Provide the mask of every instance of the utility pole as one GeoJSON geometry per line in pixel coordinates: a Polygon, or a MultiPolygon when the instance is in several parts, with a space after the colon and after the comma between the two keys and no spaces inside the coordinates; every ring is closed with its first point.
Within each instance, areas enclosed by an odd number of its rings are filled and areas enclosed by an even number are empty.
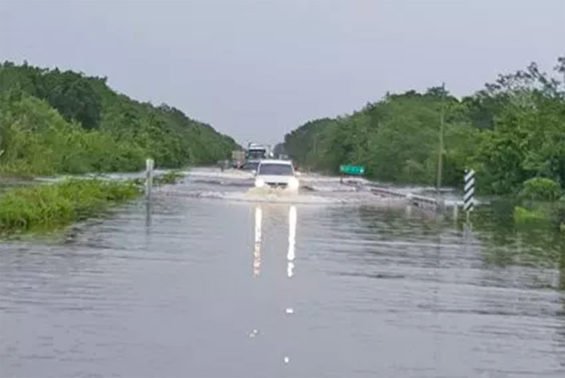
{"type": "Polygon", "coordinates": [[[440,119],[439,142],[438,163],[437,172],[437,176],[436,191],[439,196],[439,194],[442,182],[443,163],[444,141],[444,129],[445,107],[445,83],[442,83],[442,97],[440,107],[440,119]]]}
{"type": "Polygon", "coordinates": [[[318,140],[316,134],[314,137],[314,144],[313,149],[314,153],[314,157],[317,157],[318,147],[318,140]]]}

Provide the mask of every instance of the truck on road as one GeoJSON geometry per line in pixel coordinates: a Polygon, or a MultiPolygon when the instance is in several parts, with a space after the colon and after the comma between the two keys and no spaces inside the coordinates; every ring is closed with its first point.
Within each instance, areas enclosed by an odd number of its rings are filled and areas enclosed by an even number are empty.
{"type": "Polygon", "coordinates": [[[272,157],[272,153],[270,147],[270,146],[253,143],[249,143],[246,153],[246,161],[256,161],[272,157]]]}
{"type": "Polygon", "coordinates": [[[231,164],[233,168],[239,169],[245,164],[246,154],[244,150],[233,150],[232,152],[231,161],[232,159],[232,164],[231,164]]]}
{"type": "Polygon", "coordinates": [[[249,142],[246,150],[236,150],[232,151],[232,167],[237,169],[254,170],[256,169],[259,162],[264,159],[268,159],[273,157],[273,154],[271,150],[270,146],[249,142]]]}

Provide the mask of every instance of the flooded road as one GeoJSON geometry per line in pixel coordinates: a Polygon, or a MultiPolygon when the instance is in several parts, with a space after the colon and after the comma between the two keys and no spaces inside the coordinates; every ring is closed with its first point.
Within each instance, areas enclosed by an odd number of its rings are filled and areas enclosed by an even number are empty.
{"type": "Polygon", "coordinates": [[[261,199],[260,193],[249,197],[241,178],[197,171],[182,183],[155,193],[150,219],[142,202],[129,205],[100,220],[92,221],[70,232],[64,241],[0,243],[0,377],[472,377],[565,377],[565,294],[565,266],[560,235],[516,230],[492,208],[477,215],[472,231],[465,232],[460,224],[393,203],[381,203],[372,195],[336,185],[336,180],[318,179],[309,184],[317,190],[292,198],[261,199]]]}

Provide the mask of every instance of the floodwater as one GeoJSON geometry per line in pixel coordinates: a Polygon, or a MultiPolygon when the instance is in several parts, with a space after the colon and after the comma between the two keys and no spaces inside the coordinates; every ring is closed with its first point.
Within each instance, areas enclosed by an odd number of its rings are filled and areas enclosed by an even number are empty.
{"type": "Polygon", "coordinates": [[[562,236],[547,230],[517,230],[505,216],[507,209],[491,207],[474,214],[472,227],[416,209],[407,208],[399,201],[384,202],[358,188],[340,186],[335,179],[311,178],[311,190],[295,197],[247,193],[248,178],[227,172],[220,174],[202,170],[193,172],[184,182],[155,192],[150,214],[142,201],[124,207],[107,216],[73,228],[62,238],[0,244],[0,377],[246,377],[565,377],[565,267],[562,236]]]}

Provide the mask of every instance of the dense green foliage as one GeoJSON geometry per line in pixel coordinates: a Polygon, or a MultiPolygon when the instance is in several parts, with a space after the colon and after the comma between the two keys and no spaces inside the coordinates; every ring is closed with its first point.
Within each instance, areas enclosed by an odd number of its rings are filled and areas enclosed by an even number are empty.
{"type": "Polygon", "coordinates": [[[0,64],[0,152],[0,173],[26,174],[80,173],[98,171],[129,171],[141,168],[146,157],[152,157],[159,167],[177,167],[188,164],[209,164],[228,157],[232,149],[236,147],[234,140],[217,132],[210,126],[190,119],[179,110],[167,105],[156,106],[138,102],[115,92],[107,86],[105,78],[88,77],[71,71],[48,70],[24,65],[18,66],[11,63],[0,64]]]}
{"type": "Polygon", "coordinates": [[[527,224],[533,222],[549,222],[551,219],[551,213],[550,209],[546,206],[539,206],[533,207],[531,206],[528,208],[520,206],[516,206],[514,209],[514,219],[516,223],[521,224],[527,224]]]}
{"type": "MultiPolygon", "coordinates": [[[[484,192],[503,194],[517,192],[526,180],[537,177],[549,178],[562,186],[565,182],[565,83],[539,70],[533,63],[525,70],[509,75],[502,75],[493,83],[471,96],[460,99],[454,97],[442,88],[432,88],[423,94],[412,91],[401,94],[387,94],[381,101],[367,105],[361,110],[343,117],[321,119],[309,122],[285,136],[285,149],[299,165],[312,169],[336,173],[340,164],[366,165],[368,177],[385,181],[405,183],[435,184],[438,170],[441,119],[444,118],[443,181],[443,185],[460,186],[465,169],[473,168],[477,171],[478,187],[484,192]]],[[[565,58],[560,58],[555,69],[557,74],[565,74],[565,58]]]]}
{"type": "Polygon", "coordinates": [[[558,183],[550,179],[545,178],[541,177],[537,177],[528,180],[524,182],[523,187],[520,193],[520,198],[524,200],[535,201],[554,201],[558,200],[561,196],[561,189],[558,183]]]}
{"type": "Polygon", "coordinates": [[[137,186],[130,182],[116,182],[97,180],[72,180],[54,184],[12,189],[0,195],[0,235],[17,231],[26,231],[38,229],[49,229],[69,224],[74,221],[96,214],[114,204],[123,202],[137,196],[140,192],[137,186]]]}
{"type": "Polygon", "coordinates": [[[562,196],[563,192],[558,183],[550,179],[539,177],[535,177],[524,182],[522,189],[519,193],[518,199],[520,200],[520,205],[515,207],[514,212],[514,220],[519,223],[525,224],[537,221],[552,223],[561,227],[565,227],[565,196],[562,196]]]}

